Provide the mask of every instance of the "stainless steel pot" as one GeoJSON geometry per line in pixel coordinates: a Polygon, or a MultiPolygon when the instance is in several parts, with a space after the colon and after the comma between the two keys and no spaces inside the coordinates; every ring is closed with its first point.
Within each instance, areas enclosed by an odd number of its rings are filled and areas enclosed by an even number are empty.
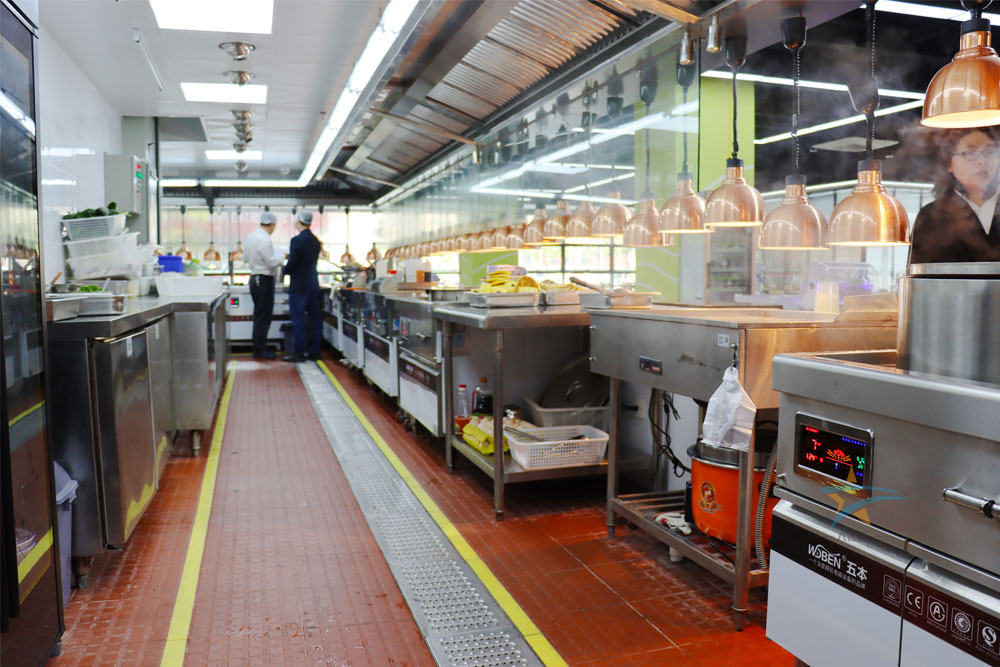
{"type": "Polygon", "coordinates": [[[1000,263],[981,262],[977,263],[946,263],[911,265],[909,275],[901,281],[897,366],[902,369],[966,379],[1000,385],[1000,263]]]}

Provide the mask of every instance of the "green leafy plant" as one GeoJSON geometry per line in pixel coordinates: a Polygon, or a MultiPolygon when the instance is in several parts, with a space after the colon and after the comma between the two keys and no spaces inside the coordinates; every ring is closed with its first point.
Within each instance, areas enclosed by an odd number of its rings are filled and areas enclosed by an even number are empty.
{"type": "Polygon", "coordinates": [[[123,214],[130,216],[137,215],[131,211],[124,211],[118,210],[116,202],[109,202],[106,207],[87,209],[80,211],[67,214],[62,217],[63,220],[79,219],[96,217],[100,217],[123,214]]]}
{"type": "Polygon", "coordinates": [[[100,286],[96,285],[84,285],[79,288],[78,292],[85,293],[103,292],[104,291],[100,286]]]}

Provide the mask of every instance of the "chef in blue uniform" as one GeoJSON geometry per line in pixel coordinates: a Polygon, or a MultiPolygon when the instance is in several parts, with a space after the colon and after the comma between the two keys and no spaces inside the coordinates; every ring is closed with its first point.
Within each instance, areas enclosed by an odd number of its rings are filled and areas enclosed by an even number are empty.
{"type": "Polygon", "coordinates": [[[1000,132],[995,128],[974,128],[942,132],[938,157],[939,172],[935,182],[935,200],[921,209],[914,225],[909,263],[968,262],[1000,262],[1000,207],[998,201],[1000,174],[1000,132]]]}
{"type": "Polygon", "coordinates": [[[291,239],[288,259],[282,270],[283,275],[289,277],[289,308],[294,337],[294,350],[282,358],[284,362],[301,362],[307,359],[319,360],[322,330],[321,294],[318,279],[317,264],[322,248],[321,241],[311,232],[312,212],[302,210],[298,212],[295,225],[299,233],[291,239]]]}

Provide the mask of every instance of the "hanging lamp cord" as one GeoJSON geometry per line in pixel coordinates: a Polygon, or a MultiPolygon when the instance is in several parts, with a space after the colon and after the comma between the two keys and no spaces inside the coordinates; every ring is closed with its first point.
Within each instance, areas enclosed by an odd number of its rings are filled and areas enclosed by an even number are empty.
{"type": "MultiPolygon", "coordinates": [[[[868,44],[870,56],[870,75],[873,81],[875,81],[876,66],[876,22],[875,1],[870,1],[866,9],[866,17],[868,21],[868,44]]],[[[866,156],[868,160],[873,160],[873,144],[875,132],[874,109],[870,107],[866,117],[868,129],[866,140],[866,156]]]]}
{"type": "Polygon", "coordinates": [[[737,81],[738,67],[731,67],[732,73],[732,95],[733,109],[732,126],[733,140],[732,144],[733,148],[732,156],[733,160],[738,159],[738,154],[739,148],[737,130],[737,81]]]}
{"type": "Polygon", "coordinates": [[[683,157],[683,162],[682,173],[688,173],[689,166],[688,161],[688,148],[687,125],[687,113],[686,108],[688,97],[688,86],[682,86],[682,106],[685,110],[685,112],[682,116],[682,135],[683,157]]]}
{"type": "Polygon", "coordinates": [[[800,145],[799,134],[801,107],[800,76],[801,76],[801,48],[796,48],[793,53],[794,57],[794,109],[792,121],[792,134],[794,141],[794,172],[795,176],[800,176],[800,145]]]}

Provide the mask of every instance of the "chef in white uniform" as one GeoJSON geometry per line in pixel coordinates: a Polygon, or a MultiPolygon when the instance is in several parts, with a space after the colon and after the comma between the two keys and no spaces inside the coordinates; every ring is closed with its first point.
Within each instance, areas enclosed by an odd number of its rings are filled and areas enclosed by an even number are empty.
{"type": "Polygon", "coordinates": [[[277,219],[273,213],[265,212],[261,215],[260,227],[247,237],[244,244],[244,261],[248,264],[250,271],[250,293],[254,304],[253,321],[253,357],[259,359],[274,359],[277,353],[267,348],[268,333],[273,317],[273,310],[276,274],[283,262],[283,258],[274,248],[271,237],[276,227],[277,219]]]}

